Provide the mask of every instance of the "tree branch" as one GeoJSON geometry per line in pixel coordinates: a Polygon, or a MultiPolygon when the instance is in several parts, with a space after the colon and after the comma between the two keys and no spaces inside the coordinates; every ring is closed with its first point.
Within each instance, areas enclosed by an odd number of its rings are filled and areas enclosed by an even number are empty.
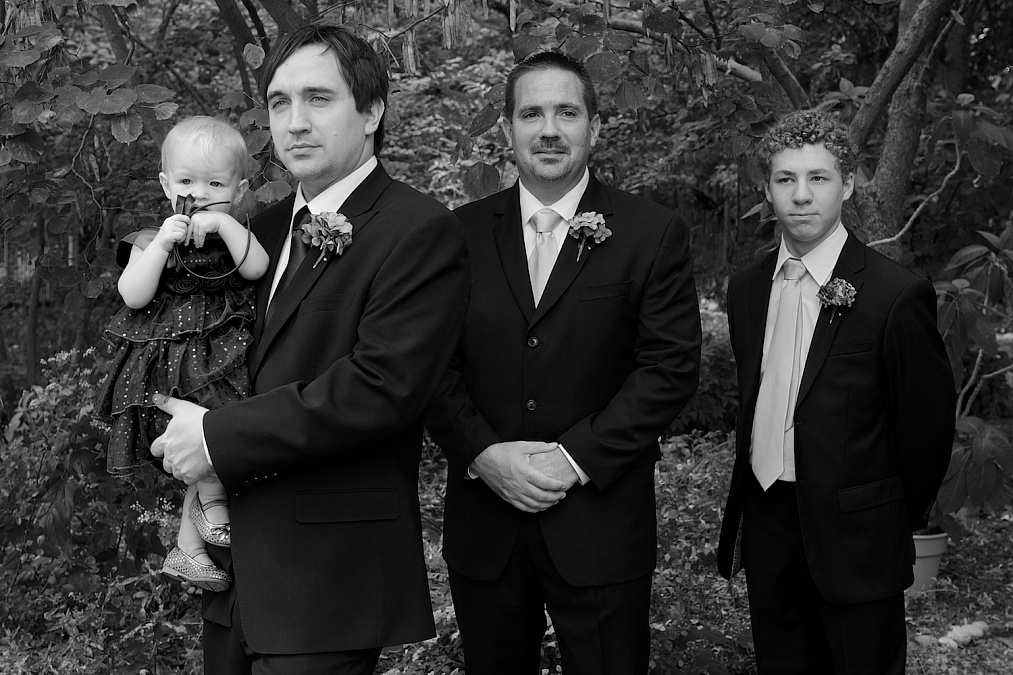
{"type": "Polygon", "coordinates": [[[772,76],[785,92],[795,110],[800,110],[810,108],[811,104],[808,96],[791,71],[777,53],[770,49],[761,49],[760,54],[763,61],[770,71],[772,76]]]}
{"type": "Polygon", "coordinates": [[[930,203],[934,201],[941,195],[952,178],[956,176],[959,171],[961,164],[961,153],[959,143],[956,147],[956,159],[954,167],[944,178],[940,185],[935,191],[922,201],[901,229],[895,235],[868,243],[867,246],[874,247],[882,246],[894,243],[902,237],[910,230],[920,214],[930,203]]]}
{"type": "Polygon", "coordinates": [[[954,0],[922,0],[911,19],[910,26],[893,50],[880,70],[866,95],[864,104],[859,110],[852,122],[849,130],[852,141],[860,148],[866,145],[872,132],[897,88],[926,46],[932,36],[931,32],[937,24],[942,15],[952,6],[954,0]]]}

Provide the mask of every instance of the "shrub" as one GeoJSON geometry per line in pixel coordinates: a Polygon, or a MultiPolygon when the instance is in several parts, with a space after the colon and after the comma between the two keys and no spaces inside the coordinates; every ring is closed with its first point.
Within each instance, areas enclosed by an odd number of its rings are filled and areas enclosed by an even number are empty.
{"type": "Polygon", "coordinates": [[[734,428],[737,409],[737,384],[735,367],[728,333],[726,313],[720,311],[712,303],[704,302],[701,306],[701,319],[703,334],[699,389],[670,428],[672,435],[681,434],[691,431],[730,431],[734,428]]]}

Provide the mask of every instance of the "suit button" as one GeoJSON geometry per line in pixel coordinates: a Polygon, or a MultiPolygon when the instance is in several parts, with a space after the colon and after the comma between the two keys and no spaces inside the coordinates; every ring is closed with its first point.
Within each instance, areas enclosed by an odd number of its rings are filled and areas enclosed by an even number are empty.
{"type": "Polygon", "coordinates": [[[537,408],[537,404],[535,400],[531,399],[526,402],[526,407],[529,411],[533,411],[537,408]]]}
{"type": "Polygon", "coordinates": [[[527,346],[531,348],[537,347],[540,343],[539,339],[533,336],[528,338],[527,342],[527,346]]]}

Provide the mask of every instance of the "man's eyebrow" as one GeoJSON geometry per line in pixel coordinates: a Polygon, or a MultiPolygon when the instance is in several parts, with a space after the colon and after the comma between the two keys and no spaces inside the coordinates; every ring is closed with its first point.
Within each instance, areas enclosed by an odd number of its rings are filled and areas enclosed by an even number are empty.
{"type": "MultiPolygon", "coordinates": [[[[296,93],[301,95],[322,93],[327,94],[332,94],[336,91],[333,88],[324,86],[309,86],[297,91],[296,93]]],[[[269,99],[280,96],[287,96],[286,92],[281,91],[277,89],[272,89],[267,91],[267,98],[269,99]]]]}

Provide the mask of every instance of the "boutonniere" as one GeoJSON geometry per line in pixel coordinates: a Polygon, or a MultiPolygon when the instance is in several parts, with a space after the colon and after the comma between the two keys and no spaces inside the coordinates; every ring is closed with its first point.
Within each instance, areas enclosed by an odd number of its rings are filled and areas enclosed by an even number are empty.
{"type": "Polygon", "coordinates": [[[301,225],[302,233],[302,240],[307,244],[321,249],[320,255],[314,263],[313,269],[322,261],[327,262],[326,256],[329,251],[333,251],[340,256],[346,248],[352,244],[352,224],[343,214],[332,212],[324,212],[317,214],[312,214],[309,220],[301,225]]]}
{"type": "Polygon", "coordinates": [[[832,307],[833,311],[831,315],[830,323],[832,323],[835,316],[841,313],[843,307],[851,307],[856,297],[856,290],[850,283],[836,276],[819,288],[818,297],[822,307],[832,307]]]}
{"type": "Polygon", "coordinates": [[[569,235],[580,240],[576,259],[578,262],[585,246],[590,250],[612,235],[612,231],[606,227],[604,218],[599,212],[583,212],[576,215],[568,221],[569,227],[569,235]]]}

